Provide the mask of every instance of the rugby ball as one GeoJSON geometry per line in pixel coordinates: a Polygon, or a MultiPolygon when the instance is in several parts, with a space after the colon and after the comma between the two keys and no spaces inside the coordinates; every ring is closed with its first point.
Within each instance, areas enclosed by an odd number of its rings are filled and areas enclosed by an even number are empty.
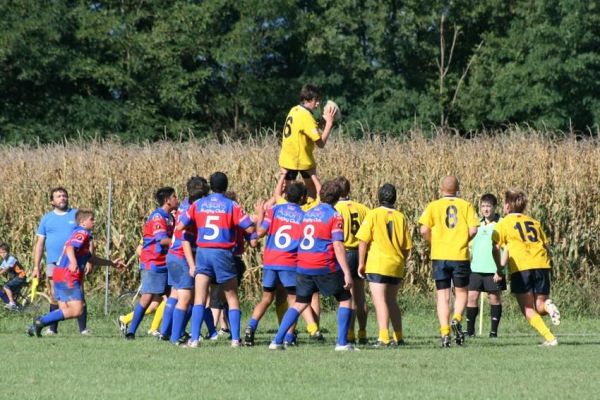
{"type": "Polygon", "coordinates": [[[328,112],[330,108],[337,110],[337,111],[334,116],[334,122],[340,120],[342,116],[341,113],[339,106],[333,101],[328,99],[324,107],[324,113],[328,112]]]}

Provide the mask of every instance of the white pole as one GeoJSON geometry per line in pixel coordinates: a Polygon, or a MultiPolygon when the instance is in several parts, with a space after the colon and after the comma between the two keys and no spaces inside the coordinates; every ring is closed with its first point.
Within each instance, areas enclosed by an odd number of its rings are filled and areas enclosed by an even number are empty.
{"type": "MultiPolygon", "coordinates": [[[[106,234],[106,240],[105,253],[108,259],[110,259],[111,227],[112,201],[112,178],[109,177],[108,184],[108,209],[107,213],[106,234]]],[[[105,316],[108,315],[108,303],[109,281],[109,267],[105,265],[105,291],[104,308],[104,312],[105,316]]]]}
{"type": "Polygon", "coordinates": [[[483,309],[484,299],[485,295],[483,294],[486,292],[480,292],[480,297],[479,316],[479,336],[483,335],[482,334],[483,322],[483,309]]]}

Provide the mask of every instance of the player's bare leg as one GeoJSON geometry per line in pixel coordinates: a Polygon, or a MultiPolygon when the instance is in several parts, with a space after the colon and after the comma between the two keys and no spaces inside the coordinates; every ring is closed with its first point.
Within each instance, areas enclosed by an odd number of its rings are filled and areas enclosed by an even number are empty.
{"type": "Polygon", "coordinates": [[[403,339],[403,335],[402,316],[400,308],[398,304],[397,297],[400,285],[398,284],[393,285],[391,284],[386,284],[385,293],[386,299],[386,303],[388,307],[391,322],[394,332],[394,339],[396,343],[400,345],[404,343],[403,339]]]}
{"type": "Polygon", "coordinates": [[[536,300],[535,296],[531,291],[526,293],[522,293],[516,294],[516,298],[522,313],[526,318],[531,326],[545,339],[544,345],[554,346],[558,343],[555,336],[551,332],[536,309],[536,300]]]}
{"type": "Polygon", "coordinates": [[[390,342],[390,338],[388,329],[390,318],[390,313],[386,299],[386,284],[380,283],[369,282],[370,293],[374,304],[379,333],[377,343],[380,346],[388,346],[390,342]]]}
{"type": "Polygon", "coordinates": [[[205,274],[197,273],[195,277],[194,305],[192,309],[191,328],[191,337],[188,343],[188,347],[197,347],[199,344],[201,330],[201,326],[204,315],[205,306],[208,299],[209,289],[211,278],[205,274]]]}
{"type": "Polygon", "coordinates": [[[354,332],[354,327],[357,320],[359,325],[358,338],[359,344],[366,344],[366,330],[368,311],[365,299],[365,295],[364,280],[356,278],[353,282],[353,287],[351,288],[353,313],[351,321],[351,328],[354,332]]]}

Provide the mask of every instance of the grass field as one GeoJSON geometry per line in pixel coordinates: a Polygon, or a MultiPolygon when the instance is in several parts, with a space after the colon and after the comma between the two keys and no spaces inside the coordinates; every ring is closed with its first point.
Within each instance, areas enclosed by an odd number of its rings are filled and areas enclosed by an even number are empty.
{"type": "MultiPolygon", "coordinates": [[[[268,350],[267,345],[276,327],[274,312],[269,312],[259,327],[258,347],[232,349],[224,338],[216,343],[205,342],[199,349],[178,348],[142,334],[132,343],[120,338],[113,316],[105,319],[96,307],[92,308],[89,325],[95,335],[83,338],[77,333],[75,320],[61,323],[59,337],[29,338],[23,333],[30,321],[27,316],[3,311],[0,320],[0,346],[2,350],[2,373],[0,377],[0,399],[78,399],[87,398],[168,399],[193,398],[260,399],[283,398],[379,399],[396,398],[524,398],[531,399],[596,398],[600,389],[600,335],[596,319],[572,316],[563,310],[563,324],[555,330],[561,344],[555,348],[538,347],[541,340],[511,306],[502,321],[499,339],[473,338],[462,348],[442,349],[438,347],[437,326],[434,310],[428,300],[406,311],[404,321],[407,346],[395,350],[362,348],[360,352],[336,353],[333,349],[335,330],[334,312],[327,312],[323,317],[322,327],[327,331],[325,344],[308,343],[305,333],[299,335],[299,347],[278,352],[268,350]]],[[[369,315],[369,335],[375,336],[374,312],[369,315]]],[[[144,333],[149,323],[147,318],[139,329],[144,333]]],[[[488,328],[485,316],[484,337],[488,328]]],[[[250,313],[244,311],[243,323],[250,313]]]]}

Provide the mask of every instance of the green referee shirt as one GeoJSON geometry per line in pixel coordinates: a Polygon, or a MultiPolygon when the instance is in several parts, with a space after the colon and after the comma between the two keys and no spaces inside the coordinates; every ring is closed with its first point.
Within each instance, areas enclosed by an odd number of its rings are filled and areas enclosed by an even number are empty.
{"type": "Polygon", "coordinates": [[[495,225],[499,220],[499,216],[496,214],[490,223],[486,223],[485,218],[482,218],[476,235],[471,242],[471,271],[478,273],[494,273],[497,271],[492,252],[493,248],[492,235],[495,225]]]}

